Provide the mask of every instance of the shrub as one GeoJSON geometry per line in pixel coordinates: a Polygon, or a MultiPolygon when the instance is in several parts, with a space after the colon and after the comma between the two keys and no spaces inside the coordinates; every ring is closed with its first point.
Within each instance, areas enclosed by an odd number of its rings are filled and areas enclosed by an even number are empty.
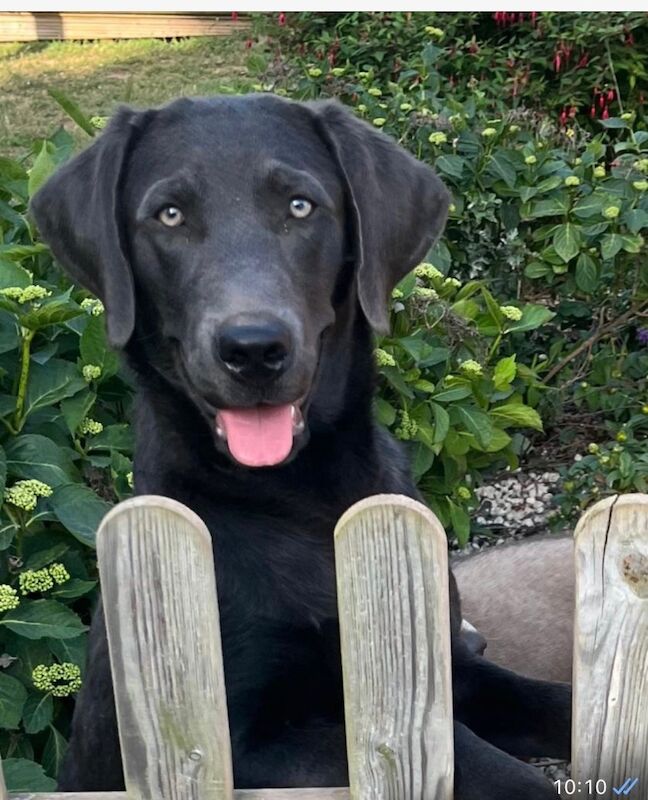
{"type": "Polygon", "coordinates": [[[50,140],[39,142],[25,163],[0,158],[0,504],[0,648],[0,749],[9,788],[51,791],[65,747],[73,696],[81,685],[90,608],[96,596],[97,576],[94,548],[96,527],[111,502],[129,494],[131,440],[125,418],[130,396],[128,385],[120,375],[116,356],[106,346],[101,304],[67,282],[52,261],[48,248],[37,240],[26,214],[28,199],[62,159],[71,154],[71,137],[61,130],[50,140]]]}
{"type": "MultiPolygon", "coordinates": [[[[538,410],[548,429],[546,438],[536,436],[552,469],[563,464],[565,469],[590,441],[613,449],[619,429],[632,430],[638,452],[647,437],[641,410],[648,398],[648,349],[637,331],[648,326],[648,274],[644,236],[648,227],[648,132],[643,121],[644,100],[635,79],[644,73],[648,56],[634,45],[648,35],[645,14],[567,14],[513,15],[498,12],[496,20],[485,14],[290,14],[284,27],[261,22],[275,49],[259,87],[304,98],[337,97],[368,121],[399,140],[419,158],[433,164],[453,193],[454,201],[444,237],[427,259],[446,276],[487,284],[493,306],[523,306],[525,301],[544,312],[543,325],[529,335],[506,334],[494,349],[499,358],[516,358],[515,398],[538,410]],[[589,54],[585,64],[554,56],[565,44],[589,54]],[[598,110],[592,119],[589,94],[576,101],[577,89],[596,83],[598,110]],[[511,69],[523,52],[529,80],[512,82],[511,69]],[[571,112],[556,114],[556,101],[571,112]]],[[[433,448],[417,445],[415,464],[426,496],[445,522],[442,495],[481,481],[483,472],[502,464],[497,454],[453,453],[453,433],[447,449],[432,421],[433,448]]],[[[624,458],[624,476],[612,469],[604,482],[597,476],[583,501],[607,492],[646,488],[645,469],[633,458],[634,469],[628,468],[629,447],[624,458]]],[[[414,329],[424,342],[447,347],[452,328],[422,326],[417,305],[402,311],[395,331],[407,338],[414,329]]],[[[388,395],[397,417],[383,413],[382,420],[398,428],[398,408],[408,412],[412,401],[383,368],[381,393],[388,395]]],[[[477,342],[488,352],[490,330],[480,323],[480,309],[460,305],[459,312],[477,342]]],[[[450,380],[457,370],[450,359],[421,378],[437,385],[445,369],[450,380]]],[[[491,399],[482,393],[473,399],[481,412],[489,413],[491,399]]],[[[528,442],[517,435],[509,446],[518,455],[528,449],[528,442]]],[[[561,513],[571,520],[578,504],[562,502],[561,513]]],[[[454,528],[465,536],[466,518],[454,513],[454,528]]],[[[511,467],[517,463],[504,448],[500,454],[511,467]]],[[[429,303],[442,316],[447,302],[429,303]]],[[[430,400],[419,413],[430,416],[430,400]]]]}

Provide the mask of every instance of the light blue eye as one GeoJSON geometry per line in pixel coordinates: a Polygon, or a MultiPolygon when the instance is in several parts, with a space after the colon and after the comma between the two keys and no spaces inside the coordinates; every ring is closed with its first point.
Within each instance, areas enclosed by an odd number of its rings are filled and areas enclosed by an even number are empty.
{"type": "Polygon", "coordinates": [[[292,216],[298,219],[303,219],[309,216],[313,210],[313,204],[305,198],[301,197],[296,197],[291,200],[290,205],[290,211],[292,216]]]}
{"type": "Polygon", "coordinates": [[[169,205],[162,208],[157,215],[157,219],[163,224],[168,227],[177,227],[183,224],[185,219],[184,215],[180,209],[174,206],[169,205]]]}

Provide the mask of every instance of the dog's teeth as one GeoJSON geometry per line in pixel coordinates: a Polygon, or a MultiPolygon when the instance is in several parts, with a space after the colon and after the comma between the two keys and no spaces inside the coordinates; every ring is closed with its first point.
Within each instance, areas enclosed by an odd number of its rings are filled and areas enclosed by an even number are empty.
{"type": "Polygon", "coordinates": [[[227,439],[225,429],[220,426],[221,425],[216,425],[216,435],[225,440],[227,439]]]}
{"type": "Polygon", "coordinates": [[[293,424],[293,434],[298,434],[303,431],[305,426],[303,417],[301,411],[294,403],[291,407],[291,412],[293,424]]]}

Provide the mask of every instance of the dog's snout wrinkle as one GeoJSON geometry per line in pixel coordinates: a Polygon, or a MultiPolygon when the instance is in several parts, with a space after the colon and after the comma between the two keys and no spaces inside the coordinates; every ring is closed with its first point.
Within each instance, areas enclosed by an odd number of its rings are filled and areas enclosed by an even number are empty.
{"type": "Polygon", "coordinates": [[[218,355],[228,370],[239,378],[257,383],[270,381],[280,376],[286,371],[293,348],[292,336],[287,326],[277,318],[252,315],[242,315],[228,319],[219,329],[217,350],[218,355]]]}

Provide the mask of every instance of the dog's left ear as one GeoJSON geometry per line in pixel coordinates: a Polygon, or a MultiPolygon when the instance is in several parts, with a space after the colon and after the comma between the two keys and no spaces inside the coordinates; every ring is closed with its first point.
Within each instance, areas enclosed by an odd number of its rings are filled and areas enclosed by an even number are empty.
{"type": "Polygon", "coordinates": [[[359,299],[365,315],[376,332],[385,333],[389,330],[388,302],[393,288],[420,261],[442,232],[447,218],[450,194],[433,170],[417,160],[390,138],[355,117],[335,100],[309,104],[321,134],[335,156],[346,183],[354,220],[359,299]]]}
{"type": "Polygon", "coordinates": [[[135,303],[133,277],[124,249],[123,237],[119,222],[121,216],[119,190],[129,149],[134,136],[143,123],[145,114],[123,107],[113,118],[103,133],[93,144],[54,173],[32,198],[30,209],[42,236],[71,278],[101,299],[105,306],[108,337],[113,347],[124,347],[132,334],[135,318],[135,303]]]}

